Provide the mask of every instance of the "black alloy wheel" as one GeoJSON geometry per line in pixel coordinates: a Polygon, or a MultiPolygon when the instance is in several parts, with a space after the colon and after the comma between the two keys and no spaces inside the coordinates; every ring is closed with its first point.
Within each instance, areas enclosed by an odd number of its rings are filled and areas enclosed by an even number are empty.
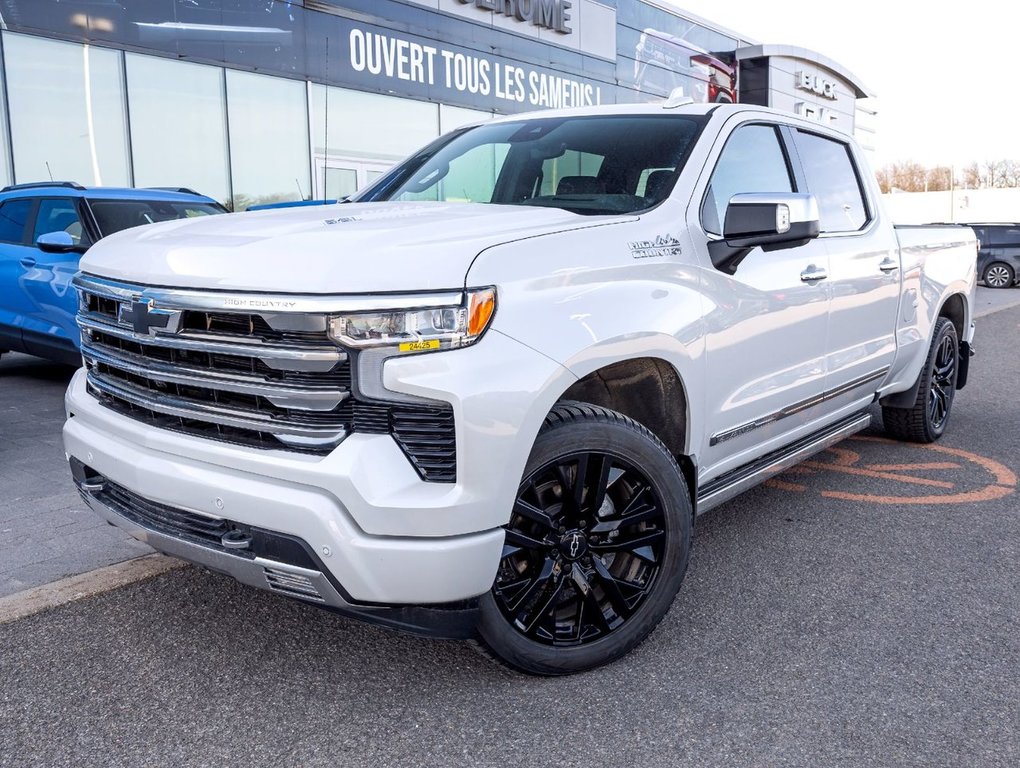
{"type": "Polygon", "coordinates": [[[917,389],[914,404],[908,407],[882,406],[883,422],[886,432],[896,439],[922,443],[935,442],[944,432],[949,420],[955,395],[959,364],[959,343],[956,328],[949,319],[940,316],[935,323],[927,357],[916,384],[917,389]]]}
{"type": "Polygon", "coordinates": [[[507,526],[504,546],[492,590],[481,599],[479,630],[482,641],[502,663],[531,674],[560,675],[590,669],[617,659],[642,642],[667,612],[682,582],[689,554],[692,514],[687,487],[675,459],[656,436],[639,423],[608,409],[580,403],[561,403],[549,414],[532,451],[507,526]]]}
{"type": "Polygon", "coordinates": [[[536,642],[552,646],[579,646],[603,638],[624,623],[646,600],[660,572],[664,553],[666,520],[661,503],[647,476],[626,459],[602,451],[566,455],[542,466],[522,483],[513,511],[493,592],[502,614],[516,630],[536,642]]]}
{"type": "Polygon", "coordinates": [[[955,387],[957,363],[957,346],[955,337],[947,334],[942,337],[936,350],[929,391],[929,398],[928,405],[930,422],[933,429],[941,431],[944,427],[949,414],[955,387]]]}

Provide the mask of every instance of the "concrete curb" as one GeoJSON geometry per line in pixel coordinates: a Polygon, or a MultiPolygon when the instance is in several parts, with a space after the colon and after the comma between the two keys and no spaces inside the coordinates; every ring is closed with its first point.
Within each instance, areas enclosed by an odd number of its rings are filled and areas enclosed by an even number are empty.
{"type": "Polygon", "coordinates": [[[150,554],[74,576],[0,598],[0,626],[59,606],[147,579],[177,568],[186,567],[188,563],[158,554],[150,554]]]}

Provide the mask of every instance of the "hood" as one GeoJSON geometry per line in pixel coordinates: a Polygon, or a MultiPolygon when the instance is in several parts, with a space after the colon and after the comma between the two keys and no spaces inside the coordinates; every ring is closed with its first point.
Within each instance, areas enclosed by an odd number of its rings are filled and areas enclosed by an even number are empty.
{"type": "Polygon", "coordinates": [[[621,221],[630,217],[583,216],[554,208],[453,203],[414,203],[346,204],[248,212],[166,222],[123,231],[97,242],[80,261],[83,272],[112,279],[158,286],[267,292],[322,294],[366,293],[461,288],[473,259],[487,247],[533,236],[621,221]]]}

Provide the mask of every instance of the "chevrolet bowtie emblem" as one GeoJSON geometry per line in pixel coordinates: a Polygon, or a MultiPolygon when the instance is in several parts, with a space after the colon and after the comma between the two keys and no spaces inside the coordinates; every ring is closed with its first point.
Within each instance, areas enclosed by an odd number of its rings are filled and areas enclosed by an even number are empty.
{"type": "Polygon", "coordinates": [[[119,323],[131,326],[136,334],[153,335],[159,330],[175,334],[182,312],[175,310],[155,309],[151,299],[138,299],[129,303],[123,303],[119,306],[118,317],[119,323]]]}

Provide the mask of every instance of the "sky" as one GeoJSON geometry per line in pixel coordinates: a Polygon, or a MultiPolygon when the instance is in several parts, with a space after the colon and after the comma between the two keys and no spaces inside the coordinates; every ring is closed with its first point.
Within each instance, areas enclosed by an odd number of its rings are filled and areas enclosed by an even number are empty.
{"type": "Polygon", "coordinates": [[[906,0],[860,0],[850,3],[744,0],[658,0],[686,10],[758,42],[801,46],[828,56],[858,77],[878,97],[868,102],[878,113],[873,165],[878,168],[892,162],[913,160],[926,165],[965,165],[986,160],[1009,159],[1020,160],[1020,4],[1014,0],[969,0],[953,3],[906,0]]]}

